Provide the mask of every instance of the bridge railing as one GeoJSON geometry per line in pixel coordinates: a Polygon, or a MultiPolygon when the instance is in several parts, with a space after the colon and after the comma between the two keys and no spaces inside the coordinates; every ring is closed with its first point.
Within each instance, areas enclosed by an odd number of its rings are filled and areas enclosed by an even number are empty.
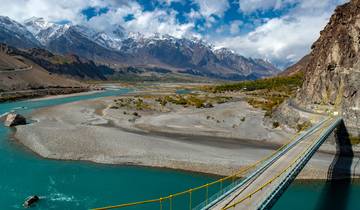
{"type": "Polygon", "coordinates": [[[209,209],[213,206],[215,205],[223,199],[241,187],[250,180],[262,173],[265,170],[273,163],[285,153],[295,146],[307,136],[310,135],[316,131],[326,122],[330,120],[330,118],[325,118],[317,124],[306,131],[299,136],[295,136],[295,141],[294,138],[290,140],[288,144],[286,144],[274,153],[261,164],[259,164],[259,167],[248,175],[236,185],[224,193],[219,196],[214,200],[204,207],[203,209],[209,209]]]}
{"type": "Polygon", "coordinates": [[[279,196],[292,182],[295,178],[305,166],[311,158],[320,147],[326,140],[336,127],[341,123],[342,119],[343,118],[337,118],[332,122],[330,126],[326,127],[326,129],[320,134],[320,138],[318,135],[318,140],[314,143],[312,147],[310,147],[303,157],[299,160],[298,164],[294,164],[296,165],[290,169],[284,176],[285,176],[273,191],[270,191],[270,192],[267,196],[264,202],[262,202],[259,208],[260,209],[266,209],[270,206],[276,201],[276,197],[280,197],[279,196]]]}
{"type": "MultiPolygon", "coordinates": [[[[217,199],[221,196],[226,192],[238,185],[242,181],[241,177],[243,177],[250,172],[255,169],[260,165],[271,158],[290,144],[297,136],[294,136],[290,141],[282,146],[271,154],[252,164],[241,169],[235,173],[231,175],[217,180],[206,184],[177,193],[173,194],[160,198],[141,201],[121,204],[119,205],[108,206],[97,208],[91,210],[101,210],[116,209],[134,206],[146,205],[151,204],[157,204],[160,210],[167,209],[173,210],[175,206],[175,200],[178,199],[184,201],[184,198],[187,197],[188,207],[189,210],[196,209],[202,209],[210,203],[217,199]],[[193,195],[196,193],[202,193],[203,201],[199,203],[194,203],[193,195]]],[[[182,207],[181,210],[185,210],[182,207]]]]}
{"type": "Polygon", "coordinates": [[[237,188],[244,180],[240,177],[249,177],[249,175],[258,173],[259,169],[264,167],[264,165],[268,165],[282,153],[290,148],[301,140],[306,136],[313,132],[320,127],[320,125],[326,121],[326,118],[319,123],[308,130],[299,136],[297,134],[289,141],[281,147],[271,154],[246,167],[243,168],[231,175],[209,183],[177,193],[168,195],[164,197],[153,199],[135,202],[128,203],[117,205],[108,206],[97,208],[92,209],[95,210],[99,210],[116,209],[135,206],[146,205],[151,205],[155,210],[157,204],[157,208],[161,210],[166,209],[173,210],[177,208],[176,201],[186,202],[189,204],[184,208],[183,204],[181,207],[180,210],[189,209],[189,210],[196,209],[207,209],[210,204],[215,203],[220,199],[226,194],[237,188]],[[193,198],[196,193],[196,197],[203,197],[202,202],[196,202],[196,199],[193,198]]]}
{"type": "Polygon", "coordinates": [[[329,125],[322,128],[320,133],[313,138],[314,140],[318,138],[320,139],[312,144],[309,144],[304,151],[299,154],[291,163],[290,165],[267,181],[267,182],[253,191],[239,199],[236,200],[231,204],[223,208],[223,210],[226,210],[234,208],[252,197],[257,193],[261,191],[266,187],[275,182],[279,183],[275,189],[270,191],[267,197],[263,203],[259,204],[259,209],[265,209],[270,203],[280,190],[284,189],[285,186],[288,186],[288,181],[298,174],[308,161],[337,125],[341,122],[341,118],[338,118],[329,125]],[[279,178],[282,177],[283,179],[279,178]]]}
{"type": "Polygon", "coordinates": [[[187,209],[191,210],[195,208],[195,206],[199,204],[199,200],[197,203],[195,198],[201,197],[201,201],[208,202],[212,201],[217,194],[222,192],[227,189],[229,185],[237,183],[240,178],[242,174],[254,167],[255,166],[249,166],[234,174],[230,176],[222,178],[213,182],[194,188],[189,189],[184,191],[159,198],[123,204],[98,208],[94,208],[93,210],[99,210],[116,209],[135,206],[142,206],[147,207],[146,209],[151,208],[147,206],[152,206],[151,210],[152,209],[161,209],[159,210],[168,209],[172,210],[179,209],[183,210],[187,209]],[[183,205],[186,201],[187,205],[183,205]]]}

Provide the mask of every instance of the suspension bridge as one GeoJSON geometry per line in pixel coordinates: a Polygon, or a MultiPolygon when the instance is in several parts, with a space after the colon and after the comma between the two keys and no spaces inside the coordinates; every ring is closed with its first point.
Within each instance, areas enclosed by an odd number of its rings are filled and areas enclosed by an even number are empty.
{"type": "Polygon", "coordinates": [[[303,133],[295,137],[272,154],[260,160],[253,164],[241,169],[232,175],[204,185],[181,192],[169,195],[165,197],[142,201],[110,206],[95,208],[94,210],[118,209],[127,207],[133,209],[148,209],[173,210],[177,209],[202,210],[253,209],[270,209],[277,200],[291,183],[322,144],[341,122],[342,118],[337,118],[329,117],[321,121],[303,133]],[[194,196],[204,198],[196,202],[194,196]]]}

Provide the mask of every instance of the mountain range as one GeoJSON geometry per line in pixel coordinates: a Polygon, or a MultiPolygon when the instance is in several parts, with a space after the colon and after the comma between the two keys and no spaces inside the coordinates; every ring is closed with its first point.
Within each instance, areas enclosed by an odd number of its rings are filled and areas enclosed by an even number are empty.
{"type": "Polygon", "coordinates": [[[114,25],[111,30],[103,31],[99,31],[87,26],[83,25],[61,24],[51,23],[42,18],[32,18],[27,20],[22,23],[19,23],[7,17],[0,17],[0,42],[19,48],[42,48],[48,50],[52,53],[65,55],[72,54],[85,59],[90,60],[101,66],[105,65],[113,69],[115,73],[127,71],[129,68],[152,74],[178,74],[182,75],[234,80],[255,79],[270,76],[277,74],[279,70],[269,62],[261,59],[257,59],[247,58],[225,48],[217,49],[213,46],[199,39],[193,38],[178,38],[168,35],[155,34],[151,36],[145,36],[141,34],[128,32],[119,25],[114,25]]]}

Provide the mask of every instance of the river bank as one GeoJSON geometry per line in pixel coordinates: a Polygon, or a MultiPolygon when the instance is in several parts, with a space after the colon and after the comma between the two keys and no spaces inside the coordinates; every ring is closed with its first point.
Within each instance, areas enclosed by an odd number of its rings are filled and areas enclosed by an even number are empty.
{"type": "Polygon", "coordinates": [[[19,100],[36,98],[40,98],[48,96],[60,95],[66,95],[78,93],[91,91],[92,89],[93,88],[83,87],[78,87],[74,88],[70,87],[72,88],[48,88],[44,89],[28,90],[17,91],[5,92],[0,92],[0,102],[9,102],[19,100]]]}
{"type": "MultiPolygon", "coordinates": [[[[214,107],[207,109],[199,109],[191,107],[175,107],[171,105],[166,106],[172,111],[158,112],[154,110],[139,110],[136,115],[127,108],[111,108],[119,97],[110,97],[93,100],[83,101],[37,110],[30,116],[36,123],[18,127],[14,136],[20,142],[42,157],[53,159],[74,160],[83,160],[109,164],[134,165],[177,169],[221,175],[228,175],[272,153],[296,133],[284,128],[273,128],[266,126],[263,122],[263,111],[252,108],[246,102],[239,100],[214,105],[214,107]]],[[[329,168],[336,154],[329,152],[318,152],[298,177],[300,179],[326,179],[329,168]]],[[[358,169],[354,167],[354,175],[358,175],[358,169]]]]}

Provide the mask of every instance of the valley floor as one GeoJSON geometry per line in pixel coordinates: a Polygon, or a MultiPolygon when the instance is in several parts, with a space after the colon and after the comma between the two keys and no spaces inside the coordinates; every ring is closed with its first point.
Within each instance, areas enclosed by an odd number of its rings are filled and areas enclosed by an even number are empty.
{"type": "MultiPolygon", "coordinates": [[[[148,87],[131,95],[83,101],[41,109],[33,113],[31,117],[36,123],[17,127],[15,137],[20,142],[36,153],[46,158],[70,160],[83,160],[109,164],[121,164],[171,168],[223,175],[228,175],[270,154],[293,137],[295,133],[292,129],[282,126],[275,128],[264,123],[264,111],[252,107],[244,100],[242,95],[231,95],[232,99],[226,102],[217,104],[207,108],[198,108],[191,106],[182,106],[169,103],[160,107],[157,102],[160,96],[173,95],[173,86],[159,89],[148,87]],[[143,109],[134,109],[128,99],[132,97],[136,101],[142,97],[140,105],[146,107],[143,109]],[[129,104],[118,103],[122,100],[129,104]]],[[[330,152],[318,152],[302,172],[298,178],[303,179],[326,179],[328,170],[334,158],[334,153],[330,152]]],[[[354,176],[360,174],[360,170],[354,166],[354,176]]],[[[356,165],[360,158],[353,158],[356,165]]],[[[334,146],[324,145],[328,149],[334,146]]],[[[139,108],[139,103],[134,104],[139,108]]]]}

